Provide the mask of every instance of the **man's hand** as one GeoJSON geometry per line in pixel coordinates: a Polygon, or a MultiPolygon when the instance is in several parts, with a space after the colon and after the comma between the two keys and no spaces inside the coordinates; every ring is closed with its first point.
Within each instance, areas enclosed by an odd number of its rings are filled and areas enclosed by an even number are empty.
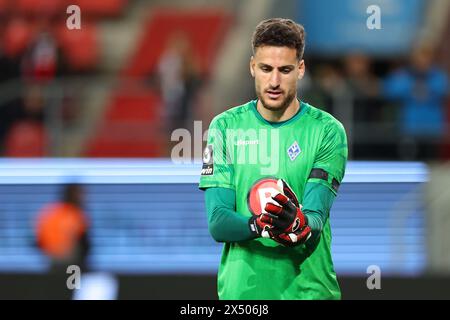
{"type": "Polygon", "coordinates": [[[280,179],[278,183],[284,194],[280,193],[271,198],[278,204],[270,203],[266,203],[265,210],[269,213],[265,216],[261,217],[261,223],[267,223],[274,228],[268,230],[270,238],[286,246],[294,246],[306,242],[311,235],[311,228],[308,226],[306,217],[301,210],[301,206],[298,202],[296,195],[286,182],[280,179]]]}
{"type": "Polygon", "coordinates": [[[260,214],[262,215],[253,215],[249,220],[249,227],[252,233],[256,235],[257,236],[265,238],[273,238],[272,229],[273,231],[273,226],[272,224],[274,217],[269,214],[265,213],[260,214]]]}
{"type": "Polygon", "coordinates": [[[271,221],[272,225],[276,228],[281,232],[295,232],[298,230],[303,228],[307,223],[305,215],[302,212],[300,208],[295,205],[288,197],[280,193],[275,196],[271,198],[276,201],[277,204],[271,203],[266,203],[265,210],[276,218],[271,221]]]}
{"type": "Polygon", "coordinates": [[[289,233],[281,233],[277,234],[276,231],[272,231],[271,236],[272,239],[277,242],[287,247],[292,247],[305,243],[311,236],[311,228],[308,226],[306,226],[302,229],[300,229],[295,232],[289,233]]]}

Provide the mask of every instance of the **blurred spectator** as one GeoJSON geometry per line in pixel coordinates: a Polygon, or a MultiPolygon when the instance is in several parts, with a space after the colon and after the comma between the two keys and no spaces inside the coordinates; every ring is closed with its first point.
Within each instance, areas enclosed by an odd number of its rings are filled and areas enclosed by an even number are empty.
{"type": "Polygon", "coordinates": [[[297,88],[298,91],[301,95],[302,100],[311,104],[317,106],[324,109],[327,105],[325,101],[325,94],[318,85],[316,81],[315,75],[312,74],[308,68],[307,68],[304,75],[302,81],[298,81],[297,88]]]}
{"type": "Polygon", "coordinates": [[[82,186],[77,184],[69,184],[64,186],[61,200],[55,203],[49,204],[42,209],[38,216],[36,227],[37,244],[44,254],[51,258],[52,262],[51,272],[59,273],[66,273],[68,265],[78,265],[82,271],[86,271],[86,259],[89,251],[88,228],[88,221],[83,208],[84,196],[82,186]]]}
{"type": "Polygon", "coordinates": [[[431,47],[424,45],[416,47],[411,56],[410,66],[399,70],[389,75],[385,80],[383,86],[383,90],[386,97],[399,102],[401,106],[399,123],[401,137],[402,135],[399,153],[401,158],[409,160],[417,159],[422,160],[431,160],[436,158],[438,150],[439,144],[445,133],[445,113],[444,106],[448,88],[448,82],[446,73],[433,64],[433,51],[431,47]]]}
{"type": "Polygon", "coordinates": [[[340,70],[332,64],[322,64],[317,67],[315,76],[318,86],[316,89],[318,93],[318,95],[322,97],[323,104],[318,104],[324,110],[331,113],[335,113],[335,107],[336,97],[339,96],[342,91],[344,83],[343,77],[340,70]]]}
{"type": "Polygon", "coordinates": [[[169,41],[166,48],[161,57],[158,66],[158,71],[165,110],[166,129],[170,132],[177,128],[189,128],[189,121],[192,120],[193,106],[193,102],[196,96],[200,83],[200,75],[197,62],[193,51],[189,41],[185,35],[177,33],[169,41]]]}
{"type": "Polygon", "coordinates": [[[41,30],[25,52],[22,62],[22,71],[23,75],[26,80],[41,83],[46,83],[54,79],[59,74],[65,72],[65,60],[61,50],[56,39],[51,32],[47,30],[45,24],[41,29],[41,30]]]}
{"type": "Polygon", "coordinates": [[[372,122],[380,120],[380,110],[379,106],[380,102],[378,97],[379,91],[379,87],[378,80],[372,72],[371,67],[371,62],[369,57],[361,53],[354,53],[346,56],[344,63],[344,70],[346,78],[346,83],[353,99],[354,116],[354,120],[358,122],[372,122]]]}

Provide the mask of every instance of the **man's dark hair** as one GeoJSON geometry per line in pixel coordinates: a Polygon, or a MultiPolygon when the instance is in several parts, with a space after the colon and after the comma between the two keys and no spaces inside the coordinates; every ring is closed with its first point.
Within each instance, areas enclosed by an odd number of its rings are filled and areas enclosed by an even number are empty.
{"type": "Polygon", "coordinates": [[[273,18],[264,20],[259,23],[256,28],[252,38],[252,44],[253,54],[255,54],[257,47],[270,46],[286,47],[296,49],[296,55],[298,60],[302,60],[303,56],[305,44],[305,34],[304,27],[290,19],[276,18],[273,18]]]}

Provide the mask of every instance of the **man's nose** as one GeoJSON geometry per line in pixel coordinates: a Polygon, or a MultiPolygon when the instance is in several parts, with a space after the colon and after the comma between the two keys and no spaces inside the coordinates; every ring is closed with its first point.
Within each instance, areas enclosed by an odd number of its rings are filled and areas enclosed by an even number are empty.
{"type": "Polygon", "coordinates": [[[270,77],[269,81],[269,85],[273,88],[278,88],[276,87],[280,86],[281,79],[281,75],[280,74],[277,70],[273,70],[270,77]]]}

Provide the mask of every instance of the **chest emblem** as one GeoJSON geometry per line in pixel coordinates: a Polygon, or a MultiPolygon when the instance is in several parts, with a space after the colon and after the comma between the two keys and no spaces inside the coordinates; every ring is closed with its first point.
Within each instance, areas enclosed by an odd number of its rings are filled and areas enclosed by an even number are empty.
{"type": "Polygon", "coordinates": [[[301,152],[301,150],[296,140],[288,149],[287,152],[291,161],[294,161],[301,152]]]}

